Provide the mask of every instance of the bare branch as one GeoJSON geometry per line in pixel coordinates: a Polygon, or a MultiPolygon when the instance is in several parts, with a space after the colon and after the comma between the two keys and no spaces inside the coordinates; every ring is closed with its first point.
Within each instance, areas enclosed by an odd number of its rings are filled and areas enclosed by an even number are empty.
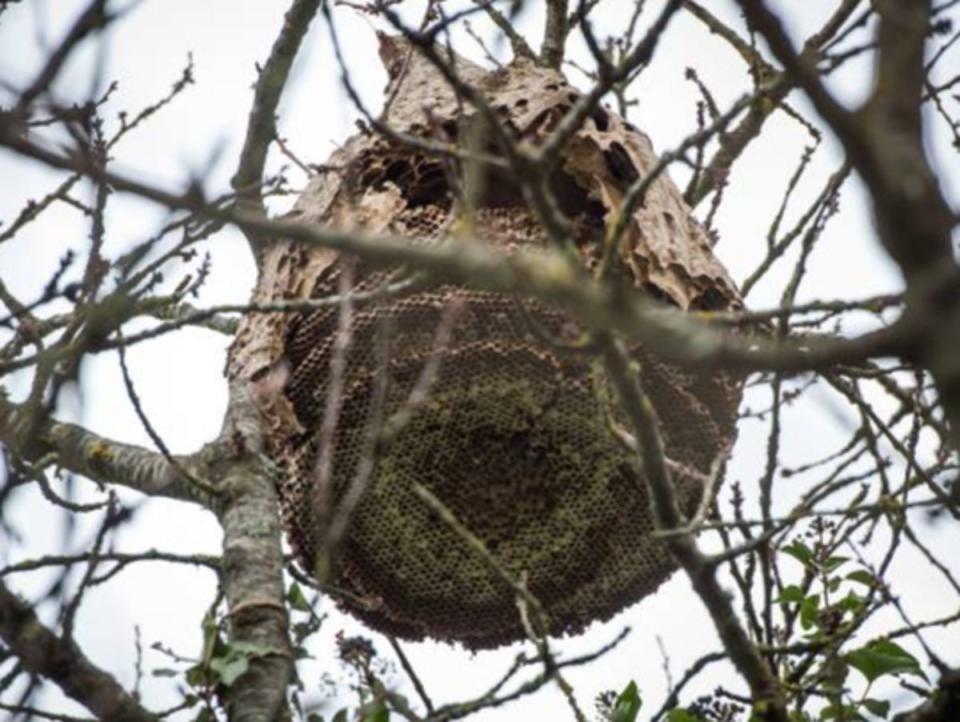
{"type": "Polygon", "coordinates": [[[224,532],[222,560],[223,586],[229,609],[231,641],[254,644],[262,653],[251,659],[248,671],[229,689],[225,705],[230,719],[242,722],[262,722],[277,719],[286,704],[286,692],[293,676],[293,656],[288,635],[289,620],[284,595],[283,576],[284,562],[273,465],[264,455],[259,408],[254,389],[235,384],[231,389],[230,400],[221,439],[232,446],[232,453],[222,453],[216,464],[222,471],[221,483],[227,500],[217,514],[224,532]]]}
{"type": "Polygon", "coordinates": [[[565,51],[567,31],[566,25],[568,0],[547,0],[545,4],[546,8],[546,18],[543,41],[541,45],[540,60],[544,65],[557,69],[561,67],[565,51]]]}
{"type": "MultiPolygon", "coordinates": [[[[245,210],[265,214],[260,191],[269,146],[276,136],[276,113],[279,102],[301,44],[320,4],[320,0],[294,0],[284,18],[284,25],[271,50],[270,55],[260,72],[248,121],[247,131],[237,170],[231,180],[232,187],[241,195],[245,210]]],[[[248,236],[255,255],[259,242],[257,238],[248,236]]]]}
{"type": "MultiPolygon", "coordinates": [[[[25,448],[19,447],[19,435],[24,407],[9,401],[0,394],[0,441],[29,461],[53,453],[61,467],[98,482],[121,485],[146,494],[205,504],[209,501],[199,496],[194,486],[172,465],[163,456],[140,447],[110,440],[73,424],[50,421],[41,421],[31,444],[25,448]]],[[[190,457],[180,457],[181,464],[188,469],[198,462],[190,457]]]]}
{"type": "Polygon", "coordinates": [[[107,12],[108,0],[92,0],[69,29],[66,36],[59,42],[35,80],[20,95],[18,107],[21,111],[27,108],[37,97],[46,92],[78,45],[93,32],[101,31],[116,17],[107,12]]]}
{"type": "MultiPolygon", "coordinates": [[[[750,685],[756,718],[770,722],[789,722],[782,687],[738,620],[729,596],[717,581],[714,567],[698,548],[691,535],[666,538],[666,542],[673,556],[688,575],[694,588],[709,612],[726,651],[739,672],[750,685]]],[[[604,362],[610,379],[630,420],[639,449],[638,455],[639,475],[644,481],[649,495],[654,519],[659,530],[670,530],[684,526],[685,520],[678,505],[670,472],[667,466],[657,420],[652,405],[640,386],[637,376],[631,369],[628,355],[619,342],[607,337],[604,342],[604,362]]]]}
{"type": "Polygon", "coordinates": [[[93,664],[72,640],[60,638],[40,622],[31,606],[9,590],[0,581],[0,636],[28,672],[41,675],[53,681],[70,697],[83,705],[101,719],[135,722],[151,722],[158,719],[139,705],[117,682],[112,676],[93,664]]]}

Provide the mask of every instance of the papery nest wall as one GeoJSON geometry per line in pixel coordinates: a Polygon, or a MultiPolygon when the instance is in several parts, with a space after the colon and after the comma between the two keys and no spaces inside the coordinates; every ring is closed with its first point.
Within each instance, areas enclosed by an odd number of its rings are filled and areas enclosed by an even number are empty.
{"type": "MultiPolygon", "coordinates": [[[[581,330],[563,315],[512,295],[438,282],[407,294],[361,304],[354,311],[328,490],[319,490],[318,453],[340,312],[337,305],[296,314],[252,314],[245,319],[230,354],[229,376],[256,380],[282,367],[285,388],[266,408],[271,453],[281,468],[280,495],[287,535],[304,569],[313,573],[324,537],[320,527],[334,515],[370,446],[370,421],[379,392],[385,419],[404,406],[427,361],[439,353],[440,369],[426,402],[377,459],[371,482],[328,569],[330,583],[351,594],[340,603],[374,628],[403,637],[458,641],[471,648],[492,647],[524,637],[514,591],[413,493],[416,482],[430,490],[543,605],[551,633],[574,633],[653,592],[676,568],[663,544],[650,537],[654,527],[635,457],[610,433],[610,406],[598,385],[590,356],[563,350],[544,339],[574,340],[581,330]],[[437,326],[454,301],[460,310],[443,350],[436,350],[437,326]],[[377,355],[385,337],[389,344],[385,366],[377,355]],[[385,368],[389,383],[377,385],[385,368]]],[[[368,132],[349,138],[302,194],[294,213],[300,221],[410,237],[411,243],[436,244],[466,232],[507,252],[548,241],[510,174],[489,171],[472,193],[472,211],[455,201],[451,180],[462,182],[467,169],[368,132]]],[[[619,279],[684,310],[740,309],[741,298],[675,186],[664,173],[653,183],[626,231],[619,279]]],[[[682,508],[691,513],[701,497],[702,478],[733,441],[741,379],[716,371],[684,370],[657,357],[654,349],[632,348],[645,388],[658,413],[682,508]]],[[[572,139],[551,184],[585,268],[596,267],[606,227],[618,210],[626,187],[656,164],[649,139],[613,113],[599,107],[572,139]]],[[[516,139],[539,144],[580,96],[559,73],[522,60],[491,73],[457,57],[455,66],[461,78],[480,90],[516,139]]],[[[385,38],[382,53],[397,88],[384,122],[402,133],[477,145],[476,119],[426,60],[385,38]]],[[[345,259],[328,250],[278,241],[267,246],[254,301],[336,296],[348,267],[353,291],[371,291],[400,278],[404,271],[345,259]]]]}

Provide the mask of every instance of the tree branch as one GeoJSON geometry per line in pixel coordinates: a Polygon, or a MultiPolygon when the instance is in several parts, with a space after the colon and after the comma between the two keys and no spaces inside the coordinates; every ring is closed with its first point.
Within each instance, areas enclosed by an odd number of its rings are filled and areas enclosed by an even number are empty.
{"type": "MultiPolygon", "coordinates": [[[[295,0],[285,15],[283,26],[260,73],[255,88],[254,99],[248,121],[247,131],[237,170],[231,180],[232,187],[241,195],[241,203],[246,210],[266,215],[260,192],[267,155],[270,144],[276,136],[276,111],[298,51],[319,6],[319,0],[295,0]]],[[[257,256],[258,239],[248,234],[248,240],[257,256]]]]}
{"type": "MultiPolygon", "coordinates": [[[[209,505],[211,500],[200,492],[177,468],[161,455],[138,446],[122,443],[100,436],[77,425],[49,420],[39,422],[29,445],[25,448],[20,446],[19,432],[23,423],[24,407],[10,401],[0,392],[0,442],[31,462],[51,453],[55,454],[58,466],[95,481],[124,486],[146,494],[209,505]]],[[[198,468],[197,457],[178,457],[181,466],[189,470],[198,468]]]]}
{"type": "Polygon", "coordinates": [[[234,722],[269,722],[283,716],[287,688],[293,677],[293,655],[288,635],[288,617],[283,585],[283,559],[278,501],[274,481],[275,469],[264,454],[258,402],[250,386],[237,384],[230,388],[230,402],[220,440],[233,447],[213,464],[220,472],[225,501],[218,515],[224,533],[222,561],[224,591],[229,607],[230,641],[255,645],[262,653],[252,658],[247,672],[229,688],[226,699],[227,716],[234,722]]]}
{"type": "MultiPolygon", "coordinates": [[[[738,620],[730,597],[717,581],[716,568],[698,547],[692,535],[666,536],[665,541],[671,553],[689,577],[694,588],[710,615],[731,661],[749,685],[754,706],[753,712],[757,719],[773,722],[788,722],[785,699],[780,684],[738,620]]],[[[639,382],[637,375],[631,368],[628,356],[621,343],[609,337],[602,339],[605,368],[632,426],[638,449],[639,474],[649,495],[652,515],[658,530],[672,530],[684,526],[685,521],[676,499],[673,480],[667,465],[655,411],[639,382]]]]}
{"type": "Polygon", "coordinates": [[[796,54],[778,17],[760,0],[738,0],[751,26],[761,33],[789,74],[802,87],[822,117],[834,131],[871,194],[880,239],[890,256],[898,263],[907,280],[907,317],[918,323],[936,324],[941,331],[915,350],[912,358],[930,369],[951,427],[954,446],[960,449],[960,366],[956,363],[960,333],[960,302],[955,291],[960,283],[960,274],[951,247],[951,234],[956,218],[941,192],[938,181],[929,163],[924,148],[922,106],[926,77],[924,50],[932,11],[930,0],[917,1],[881,0],[875,4],[879,14],[877,79],[873,94],[861,109],[852,113],[843,108],[824,86],[808,53],[796,54]]]}
{"type": "Polygon", "coordinates": [[[556,70],[562,66],[567,34],[566,24],[568,0],[546,0],[546,18],[540,56],[541,63],[556,70]]]}
{"type": "Polygon", "coordinates": [[[151,722],[158,719],[139,705],[136,700],[123,689],[112,676],[93,664],[73,641],[62,639],[41,624],[32,608],[0,582],[0,637],[17,657],[26,671],[50,679],[68,696],[83,705],[99,718],[127,722],[151,722]]]}
{"type": "Polygon", "coordinates": [[[116,16],[107,13],[108,0],[92,0],[72,25],[67,34],[55,47],[44,66],[36,78],[20,95],[17,108],[24,111],[31,102],[48,90],[75,49],[87,36],[94,32],[102,31],[116,16]]]}
{"type": "MultiPolygon", "coordinates": [[[[233,208],[223,209],[207,205],[202,198],[191,194],[177,195],[117,174],[104,172],[81,159],[68,158],[12,134],[4,134],[0,125],[0,144],[57,168],[77,171],[106,181],[117,190],[132,193],[174,209],[185,210],[236,225],[260,236],[318,245],[383,263],[406,263],[432,273],[435,277],[464,282],[485,290],[523,293],[569,312],[591,328],[622,332],[627,336],[650,345],[672,360],[693,364],[716,364],[738,370],[779,370],[787,373],[823,369],[839,363],[856,363],[868,358],[896,355],[919,347],[933,331],[931,319],[900,323],[851,339],[832,338],[772,340],[736,337],[688,313],[653,302],[648,296],[620,287],[594,283],[566,255],[543,248],[507,255],[477,240],[461,239],[454,245],[414,245],[406,237],[369,235],[286,220],[271,220],[233,208]]],[[[21,366],[25,360],[7,364],[8,371],[21,366]]]]}
{"type": "Polygon", "coordinates": [[[943,675],[932,695],[928,700],[915,709],[897,714],[893,719],[893,722],[943,722],[960,718],[960,670],[951,670],[943,675]]]}

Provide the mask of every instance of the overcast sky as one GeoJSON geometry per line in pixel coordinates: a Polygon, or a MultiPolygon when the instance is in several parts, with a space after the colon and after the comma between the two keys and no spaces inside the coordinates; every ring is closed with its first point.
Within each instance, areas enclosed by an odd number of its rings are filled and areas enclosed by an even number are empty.
{"type": "MultiPolygon", "coordinates": [[[[256,63],[265,59],[288,3],[257,0],[149,0],[139,4],[111,29],[105,43],[85,46],[54,88],[59,101],[82,100],[90,93],[91,68],[101,62],[105,78],[120,82],[108,108],[112,125],[120,109],[133,113],[165,94],[192,54],[197,84],[116,149],[116,167],[176,190],[192,177],[205,173],[210,192],[226,191],[245,129],[256,63]]],[[[139,623],[145,646],[159,640],[186,657],[198,653],[199,623],[213,592],[213,575],[159,564],[140,564],[88,595],[79,615],[77,639],[93,659],[129,685],[133,678],[134,625],[139,623]]],[[[589,708],[596,693],[636,680],[652,708],[661,702],[666,684],[657,638],[661,639],[675,677],[701,654],[721,648],[705,611],[682,575],[677,575],[656,594],[582,636],[557,643],[565,653],[596,648],[628,624],[634,629],[627,642],[598,664],[569,674],[582,705],[589,708]]],[[[145,409],[174,452],[190,452],[217,434],[227,398],[222,373],[228,339],[209,331],[189,329],[131,349],[128,357],[145,409]]],[[[695,68],[724,108],[750,87],[740,57],[692,20],[682,16],[671,25],[654,62],[637,83],[632,121],[651,136],[657,150],[668,149],[694,129],[695,87],[683,79],[685,67],[695,68]]],[[[765,232],[809,136],[797,123],[780,113],[738,164],[720,215],[718,253],[736,279],[743,279],[762,257],[765,232]]],[[[318,24],[312,31],[283,101],[278,128],[300,157],[319,163],[352,133],[357,113],[344,98],[326,29],[318,24]]],[[[898,289],[899,274],[880,252],[860,188],[854,180],[845,189],[841,214],[832,222],[815,254],[799,299],[859,297],[898,289]]],[[[16,295],[34,297],[68,248],[84,256],[90,228],[76,211],[61,204],[0,250],[0,276],[16,295]]],[[[0,79],[17,87],[33,78],[49,45],[59,40],[84,3],[73,0],[28,0],[0,15],[0,79]]],[[[212,516],[183,504],[150,499],[119,537],[123,551],[157,548],[184,553],[219,553],[220,532],[212,516]]],[[[62,413],[109,437],[150,446],[122,389],[116,355],[103,353],[84,364],[82,394],[66,399],[62,413]]],[[[453,701],[480,693],[513,660],[517,647],[474,655],[443,644],[407,645],[436,702],[453,701]]],[[[809,400],[786,411],[783,461],[788,466],[835,450],[837,434],[855,422],[824,393],[814,392],[809,400]]],[[[196,305],[246,301],[254,280],[254,268],[243,238],[229,229],[211,241],[212,273],[196,305]]],[[[0,563],[61,550],[60,517],[33,490],[22,490],[7,511],[27,538],[24,544],[0,542],[0,563]]],[[[379,63],[371,21],[347,8],[336,12],[353,77],[369,107],[377,108],[386,77],[379,63]]],[[[890,577],[914,619],[954,611],[957,601],[932,581],[928,568],[906,554],[895,564],[890,577]]],[[[0,151],[0,218],[8,222],[28,199],[41,197],[54,187],[59,176],[0,151]]],[[[167,215],[162,209],[129,197],[115,197],[110,204],[106,255],[115,256],[152,234],[167,215]]],[[[740,480],[749,494],[763,469],[766,423],[744,422],[727,479],[740,480]]],[[[551,689],[514,705],[481,714],[480,720],[563,720],[570,714],[556,691],[551,689]]],[[[361,629],[323,603],[330,617],[314,644],[318,662],[305,677],[307,688],[319,694],[319,670],[328,668],[334,633],[361,629]]],[[[842,161],[835,144],[827,140],[818,151],[791,214],[792,218],[842,161]]],[[[870,89],[870,67],[858,60],[830,82],[846,103],[856,104],[870,89]]],[[[816,27],[835,3],[827,0],[788,3],[791,32],[799,39],[816,27]]],[[[931,131],[931,153],[954,164],[939,170],[957,208],[960,169],[943,127],[931,131]]],[[[749,297],[751,307],[775,305],[790,266],[784,263],[749,297]]],[[[156,709],[176,702],[169,680],[146,678],[144,703],[156,709]]],[[[601,30],[618,30],[629,2],[607,0],[596,15],[601,30]]],[[[9,580],[27,596],[44,591],[50,577],[39,574],[9,580]]],[[[937,640],[947,663],[960,664],[960,635],[937,640]]],[[[530,3],[522,27],[540,28],[539,3],[530,3]]],[[[461,52],[482,63],[480,50],[467,37],[458,45],[461,52]]],[[[946,548],[946,529],[928,529],[933,548],[946,548]]],[[[694,689],[709,690],[727,675],[707,674],[694,689]]],[[[167,665],[157,653],[147,651],[146,669],[167,665]]],[[[51,701],[61,712],[83,714],[70,701],[51,701]]],[[[76,544],[89,538],[93,522],[82,520],[76,544]]],[[[785,480],[779,510],[797,496],[785,480]]],[[[735,21],[730,2],[709,3],[735,21]]],[[[378,650],[389,657],[389,646],[371,633],[378,650]]],[[[570,69],[569,79],[583,87],[584,77],[570,69]]],[[[137,494],[122,493],[128,503],[141,504],[137,494]]],[[[590,64],[577,44],[573,57],[590,64]]],[[[283,161],[273,154],[270,167],[275,171],[283,161]]],[[[83,498],[95,498],[93,487],[83,488],[83,498]]],[[[475,26],[489,36],[488,27],[478,19],[475,26]]],[[[746,403],[761,406],[763,393],[746,403]]],[[[882,627],[878,618],[866,632],[882,627]]],[[[653,1],[648,16],[662,4],[653,1]]]]}

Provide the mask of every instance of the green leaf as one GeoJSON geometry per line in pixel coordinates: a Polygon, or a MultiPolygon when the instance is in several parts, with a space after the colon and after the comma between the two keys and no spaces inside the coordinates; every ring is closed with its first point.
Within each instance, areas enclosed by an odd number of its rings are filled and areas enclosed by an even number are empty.
{"type": "Polygon", "coordinates": [[[209,667],[218,677],[221,683],[229,687],[249,668],[249,660],[247,656],[243,655],[232,655],[229,657],[219,657],[211,660],[209,667]]]}
{"type": "Polygon", "coordinates": [[[838,705],[830,704],[821,711],[820,720],[828,720],[839,719],[845,722],[860,721],[865,720],[859,713],[856,707],[851,705],[838,705]]]}
{"type": "Polygon", "coordinates": [[[286,597],[287,601],[294,610],[305,612],[309,612],[311,607],[300,586],[295,580],[291,584],[287,592],[286,597]]]}
{"type": "Polygon", "coordinates": [[[298,645],[304,641],[309,636],[317,630],[313,625],[308,622],[299,622],[292,625],[292,630],[295,639],[298,645]]]}
{"type": "Polygon", "coordinates": [[[227,646],[228,655],[237,654],[243,655],[247,657],[258,657],[267,655],[274,651],[272,647],[259,643],[244,641],[234,641],[227,646]]]}
{"type": "Polygon", "coordinates": [[[876,579],[873,574],[865,570],[856,570],[846,575],[846,579],[863,584],[866,586],[871,588],[876,586],[876,579]]]}
{"type": "Polygon", "coordinates": [[[215,620],[211,614],[207,612],[202,619],[202,629],[204,645],[204,649],[211,648],[218,634],[218,626],[215,620]]]}
{"type": "Polygon", "coordinates": [[[197,664],[188,669],[185,676],[188,684],[196,688],[205,686],[207,681],[207,676],[205,667],[201,664],[197,664]]]}
{"type": "Polygon", "coordinates": [[[632,680],[620,694],[617,699],[610,717],[611,722],[635,722],[639,713],[642,703],[636,683],[632,680]]]}
{"type": "Polygon", "coordinates": [[[837,602],[835,606],[840,609],[856,614],[862,610],[865,603],[863,599],[851,591],[850,591],[847,596],[837,602]]]}
{"type": "Polygon", "coordinates": [[[360,722],[389,722],[389,710],[382,699],[378,698],[361,708],[360,713],[360,722]]]}
{"type": "Polygon", "coordinates": [[[849,667],[845,660],[840,657],[831,656],[823,660],[821,670],[823,690],[839,694],[843,689],[844,683],[849,673],[849,667]]]}
{"type": "Polygon", "coordinates": [[[703,722],[701,718],[685,709],[676,708],[667,712],[667,722],[703,722]]]}
{"type": "Polygon", "coordinates": [[[885,719],[889,713],[891,705],[889,701],[868,698],[863,700],[862,704],[868,711],[877,716],[885,719]]]}
{"type": "Polygon", "coordinates": [[[820,599],[817,595],[810,595],[803,600],[800,609],[800,620],[801,626],[804,630],[808,630],[817,623],[820,599]]]}
{"type": "Polygon", "coordinates": [[[814,554],[809,548],[799,540],[796,540],[789,545],[781,548],[781,552],[786,554],[796,559],[805,566],[810,566],[814,560],[814,554]]]}
{"type": "Polygon", "coordinates": [[[904,673],[915,674],[925,678],[917,659],[901,647],[890,640],[877,640],[857,650],[852,651],[846,655],[849,664],[863,674],[869,683],[885,675],[895,675],[904,673]]]}
{"type": "Polygon", "coordinates": [[[832,571],[838,568],[843,564],[849,561],[849,557],[841,556],[832,556],[824,560],[822,564],[823,568],[827,571],[832,571]]]}
{"type": "Polygon", "coordinates": [[[338,711],[334,716],[330,722],[348,722],[348,708],[343,708],[338,711]]]}
{"type": "Polygon", "coordinates": [[[203,645],[203,649],[202,660],[208,660],[214,657],[223,656],[226,654],[226,646],[220,634],[219,626],[215,618],[210,613],[206,613],[202,621],[203,645]]]}
{"type": "Polygon", "coordinates": [[[800,587],[796,585],[789,585],[783,589],[782,593],[775,601],[780,604],[789,603],[801,603],[804,599],[804,594],[800,587]]]}

